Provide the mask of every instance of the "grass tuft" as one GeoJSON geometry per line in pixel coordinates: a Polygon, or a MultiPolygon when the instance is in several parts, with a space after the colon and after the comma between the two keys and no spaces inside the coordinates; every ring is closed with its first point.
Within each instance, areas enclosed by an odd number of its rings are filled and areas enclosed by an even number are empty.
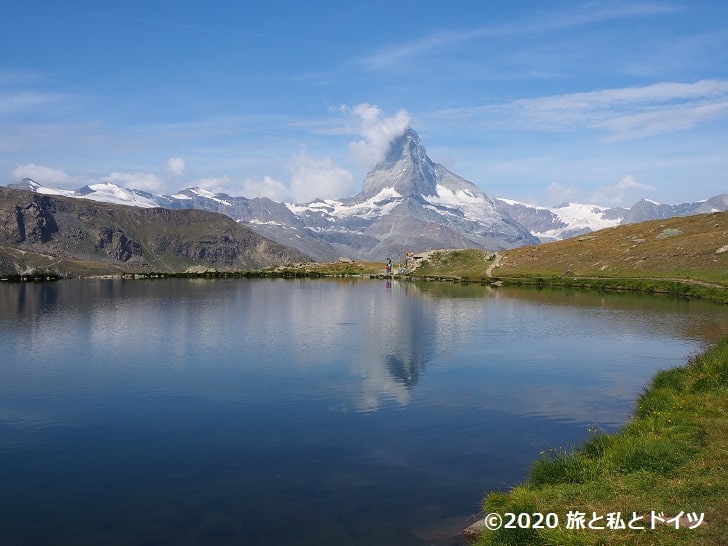
{"type": "Polygon", "coordinates": [[[588,462],[582,457],[578,453],[561,450],[552,450],[547,453],[542,454],[540,458],[532,464],[528,475],[529,483],[536,486],[562,484],[583,483],[589,476],[590,472],[588,462]]]}

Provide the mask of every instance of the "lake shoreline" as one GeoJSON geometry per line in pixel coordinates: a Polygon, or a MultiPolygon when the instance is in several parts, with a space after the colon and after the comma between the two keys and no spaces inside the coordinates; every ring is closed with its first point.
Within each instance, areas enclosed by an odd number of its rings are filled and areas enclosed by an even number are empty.
{"type": "Polygon", "coordinates": [[[604,544],[604,539],[609,537],[609,544],[635,544],[639,538],[664,545],[697,545],[722,544],[723,531],[728,524],[728,481],[723,470],[722,458],[728,441],[728,426],[726,394],[728,390],[728,335],[683,366],[658,372],[638,400],[637,408],[630,422],[620,432],[609,434],[594,430],[590,439],[569,451],[556,449],[545,452],[532,466],[525,482],[505,493],[495,492],[488,494],[483,501],[483,519],[466,530],[466,534],[475,545],[488,546],[522,543],[535,544],[577,543],[587,545],[604,544]],[[553,514],[558,524],[552,528],[535,529],[525,525],[489,530],[494,517],[503,518],[508,514],[553,514]],[[586,514],[587,521],[595,519],[603,524],[597,528],[568,529],[567,522],[576,513],[586,514]],[[604,528],[603,523],[608,514],[620,514],[635,527],[604,528]]]}
{"type": "Polygon", "coordinates": [[[229,279],[233,278],[332,279],[396,280],[406,282],[441,282],[459,284],[478,284],[495,287],[506,286],[545,288],[558,288],[590,291],[631,292],[660,296],[664,295],[705,300],[728,305],[728,289],[722,285],[688,278],[683,279],[669,278],[597,277],[555,276],[528,274],[509,276],[487,276],[476,278],[465,276],[432,274],[426,275],[375,272],[277,268],[276,270],[232,271],[207,270],[202,272],[158,272],[105,274],[75,277],[65,277],[44,272],[13,275],[7,275],[1,278],[1,282],[54,282],[71,278],[92,279],[120,279],[129,280],[152,279],[229,279]]]}

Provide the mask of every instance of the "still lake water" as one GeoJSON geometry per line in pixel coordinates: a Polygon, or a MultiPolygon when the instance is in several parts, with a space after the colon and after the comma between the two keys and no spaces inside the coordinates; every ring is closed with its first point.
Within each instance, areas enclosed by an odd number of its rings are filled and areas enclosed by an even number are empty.
{"type": "Polygon", "coordinates": [[[728,308],[704,303],[631,295],[371,281],[199,280],[127,281],[101,279],[43,284],[0,284],[0,544],[7,545],[395,545],[460,544],[452,535],[478,507],[485,492],[518,483],[541,450],[571,446],[588,437],[588,425],[614,431],[627,420],[638,393],[658,369],[680,365],[728,329],[728,308]]]}

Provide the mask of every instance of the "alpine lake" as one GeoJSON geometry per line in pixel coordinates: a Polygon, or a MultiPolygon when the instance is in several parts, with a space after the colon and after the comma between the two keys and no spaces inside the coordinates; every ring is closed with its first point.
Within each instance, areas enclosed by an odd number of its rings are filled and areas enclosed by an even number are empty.
{"type": "Polygon", "coordinates": [[[657,370],[682,365],[728,331],[728,308],[704,302],[632,294],[371,280],[170,279],[154,280],[86,279],[46,283],[0,284],[0,545],[135,545],[414,546],[463,544],[459,532],[474,519],[485,493],[519,484],[541,452],[579,445],[594,430],[615,431],[630,418],[636,398],[657,370]]]}

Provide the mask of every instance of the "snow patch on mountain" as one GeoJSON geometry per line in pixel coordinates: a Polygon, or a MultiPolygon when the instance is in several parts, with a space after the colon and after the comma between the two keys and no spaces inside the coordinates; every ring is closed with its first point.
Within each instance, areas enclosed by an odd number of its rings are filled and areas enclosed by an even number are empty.
{"type": "Polygon", "coordinates": [[[169,196],[176,199],[187,200],[199,198],[211,200],[212,201],[227,206],[233,206],[229,199],[225,199],[225,197],[230,197],[217,194],[199,187],[192,187],[181,191],[176,194],[169,196]]]}
{"type": "MultiPolygon", "coordinates": [[[[567,224],[573,229],[587,228],[592,231],[617,226],[621,221],[621,217],[615,218],[609,218],[605,217],[605,213],[609,208],[591,204],[566,203],[550,209],[557,216],[559,220],[567,224]]],[[[553,236],[557,233],[547,233],[542,234],[545,236],[553,236]]]]}
{"type": "Polygon", "coordinates": [[[108,183],[99,183],[86,186],[77,191],[74,196],[81,197],[99,202],[115,204],[130,205],[145,208],[159,207],[159,203],[151,196],[147,197],[134,190],[130,190],[119,186],[115,184],[106,182],[108,183]]]}
{"type": "Polygon", "coordinates": [[[393,188],[384,188],[375,195],[360,202],[348,202],[337,200],[318,200],[305,204],[286,204],[290,211],[297,215],[302,215],[312,212],[316,212],[325,215],[329,221],[333,221],[356,217],[366,220],[371,220],[388,214],[403,200],[403,196],[393,188]]]}
{"type": "Polygon", "coordinates": [[[77,197],[75,190],[70,190],[56,189],[39,186],[36,190],[32,190],[38,193],[46,195],[53,195],[71,197],[77,197]]]}
{"type": "Polygon", "coordinates": [[[451,187],[438,183],[436,186],[436,195],[422,196],[425,201],[430,203],[425,207],[443,214],[460,217],[468,220],[477,221],[492,214],[492,202],[483,195],[478,195],[474,192],[463,188],[451,187]]]}
{"type": "Polygon", "coordinates": [[[50,195],[71,197],[75,197],[76,192],[73,190],[67,190],[48,188],[43,186],[34,180],[29,178],[23,178],[20,182],[9,185],[9,187],[33,192],[46,195],[50,195]]]}
{"type": "MultiPolygon", "coordinates": [[[[441,184],[437,184],[436,189],[437,193],[436,196],[441,203],[456,206],[467,204],[482,204],[482,197],[474,195],[470,192],[464,189],[459,189],[453,190],[441,184]]],[[[431,198],[429,202],[433,202],[431,198]]]]}
{"type": "Polygon", "coordinates": [[[546,207],[529,204],[505,198],[498,198],[498,201],[505,205],[506,210],[518,221],[527,227],[533,235],[545,242],[563,239],[583,233],[613,227],[622,223],[626,209],[618,209],[591,204],[565,203],[555,207],[546,207]]]}

